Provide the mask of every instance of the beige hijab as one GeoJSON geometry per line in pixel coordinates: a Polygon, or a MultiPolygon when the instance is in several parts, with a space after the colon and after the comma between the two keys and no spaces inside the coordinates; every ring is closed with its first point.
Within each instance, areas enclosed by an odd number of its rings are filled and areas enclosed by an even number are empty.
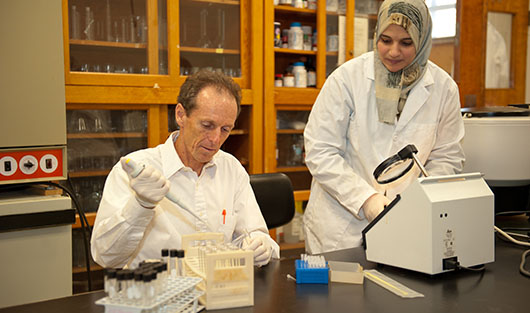
{"type": "Polygon", "coordinates": [[[409,92],[424,74],[426,65],[430,54],[432,43],[431,37],[432,29],[432,21],[427,7],[424,0],[386,0],[381,6],[379,10],[377,23],[374,36],[375,66],[375,85],[376,99],[379,121],[390,124],[394,124],[404,107],[409,92]],[[380,58],[377,48],[377,42],[382,32],[391,24],[396,24],[403,27],[407,31],[411,38],[416,49],[416,55],[411,64],[399,71],[395,72],[391,72],[385,67],[380,58]]]}

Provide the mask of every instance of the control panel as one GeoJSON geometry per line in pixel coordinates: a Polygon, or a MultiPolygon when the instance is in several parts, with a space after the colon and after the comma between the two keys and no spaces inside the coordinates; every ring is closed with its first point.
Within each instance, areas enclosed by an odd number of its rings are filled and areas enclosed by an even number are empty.
{"type": "Polygon", "coordinates": [[[19,183],[38,181],[67,179],[66,167],[64,162],[65,158],[65,147],[56,147],[48,148],[36,148],[5,150],[0,150],[0,184],[19,183]]]}

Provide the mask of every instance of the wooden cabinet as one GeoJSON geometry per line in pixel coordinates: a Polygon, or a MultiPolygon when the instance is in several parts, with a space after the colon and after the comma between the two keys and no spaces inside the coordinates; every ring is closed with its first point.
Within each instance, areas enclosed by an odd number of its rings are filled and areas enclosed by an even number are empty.
{"type": "Polygon", "coordinates": [[[336,6],[326,8],[326,0],[318,0],[315,8],[296,8],[290,5],[274,5],[272,1],[266,1],[264,9],[264,93],[264,119],[265,123],[264,144],[264,172],[283,172],[291,178],[297,200],[308,200],[311,176],[303,161],[303,131],[311,108],[327,76],[341,63],[353,57],[353,21],[354,5],[353,1],[338,1],[336,6]],[[315,82],[304,88],[275,86],[275,76],[288,74],[294,62],[303,62],[308,72],[315,70],[315,82]],[[312,38],[312,45],[303,45],[302,49],[295,49],[284,42],[275,42],[275,28],[279,28],[280,37],[285,38],[293,22],[299,22],[304,30],[304,40],[308,37],[312,38]]]}

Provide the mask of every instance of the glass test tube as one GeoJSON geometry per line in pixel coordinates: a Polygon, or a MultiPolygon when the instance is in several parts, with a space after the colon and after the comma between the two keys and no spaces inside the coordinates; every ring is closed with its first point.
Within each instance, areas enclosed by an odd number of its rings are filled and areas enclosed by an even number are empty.
{"type": "Polygon", "coordinates": [[[135,302],[134,293],[134,272],[131,270],[123,270],[125,271],[124,282],[124,289],[122,294],[125,302],[131,304],[135,302]]]}
{"type": "Polygon", "coordinates": [[[137,305],[142,305],[143,301],[142,295],[143,285],[143,274],[142,270],[138,269],[134,272],[134,283],[133,287],[134,303],[137,305]]]}
{"type": "Polygon", "coordinates": [[[168,263],[169,265],[169,249],[162,249],[161,252],[161,261],[164,262],[168,263]]]}
{"type": "Polygon", "coordinates": [[[104,290],[110,299],[116,299],[117,290],[117,273],[116,269],[108,268],[106,270],[105,268],[104,285],[104,290]]]}
{"type": "Polygon", "coordinates": [[[151,294],[155,295],[154,294],[154,289],[152,292],[151,289],[152,285],[151,287],[152,276],[149,272],[145,272],[142,276],[143,281],[142,296],[143,301],[142,305],[146,306],[150,305],[152,303],[152,299],[151,294]]]}
{"type": "Polygon", "coordinates": [[[183,250],[177,250],[177,254],[178,268],[177,275],[183,277],[181,276],[185,276],[184,267],[183,260],[184,262],[185,251],[183,250]]]}
{"type": "Polygon", "coordinates": [[[171,249],[170,252],[170,261],[168,266],[171,277],[175,277],[177,276],[178,268],[177,258],[178,254],[178,250],[176,249],[171,249]]]}

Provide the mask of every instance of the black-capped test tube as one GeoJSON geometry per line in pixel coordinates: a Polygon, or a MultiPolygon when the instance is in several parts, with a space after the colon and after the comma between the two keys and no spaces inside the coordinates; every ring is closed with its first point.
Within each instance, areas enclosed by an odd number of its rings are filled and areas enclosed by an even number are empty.
{"type": "Polygon", "coordinates": [[[170,261],[168,265],[169,270],[171,277],[176,277],[178,273],[178,265],[177,261],[178,255],[178,250],[176,249],[171,249],[170,252],[170,261]]]}
{"type": "Polygon", "coordinates": [[[184,265],[184,261],[185,251],[183,250],[178,250],[177,253],[178,266],[178,270],[177,275],[183,277],[181,276],[185,276],[184,265]]]}

